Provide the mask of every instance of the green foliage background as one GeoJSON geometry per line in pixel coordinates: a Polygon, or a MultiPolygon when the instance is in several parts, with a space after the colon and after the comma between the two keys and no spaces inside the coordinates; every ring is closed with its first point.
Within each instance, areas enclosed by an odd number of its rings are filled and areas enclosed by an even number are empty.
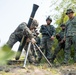
{"type": "MultiPolygon", "coordinates": [[[[61,30],[60,25],[60,24],[65,23],[66,23],[67,19],[68,21],[68,16],[65,14],[67,9],[71,8],[72,10],[73,8],[74,12],[76,12],[76,0],[62,0],[60,4],[57,6],[56,7],[54,10],[59,13],[57,14],[58,13],[54,14],[55,24],[59,26],[56,28],[56,33],[57,33],[61,30]]],[[[61,62],[63,60],[64,56],[64,51],[62,50],[58,53],[56,61],[57,60],[59,62],[61,62]]],[[[71,50],[71,57],[75,56],[74,55],[74,49],[72,45],[71,50]]],[[[58,43],[56,39],[55,40],[54,44],[53,49],[54,50],[57,44],[58,43]]],[[[73,14],[76,16],[76,13],[73,14]]],[[[72,62],[71,60],[70,62],[72,62]]],[[[53,51],[53,52],[54,52],[55,51],[53,51]]]]}
{"type": "Polygon", "coordinates": [[[7,45],[5,45],[1,47],[0,50],[0,65],[8,63],[7,62],[7,60],[11,59],[14,55],[16,53],[10,49],[7,45]]]}
{"type": "MultiPolygon", "coordinates": [[[[71,8],[76,12],[76,0],[62,0],[58,6],[56,4],[57,1],[60,1],[58,0],[54,2],[53,3],[52,5],[56,6],[55,9],[52,9],[56,11],[56,13],[54,15],[50,15],[54,17],[55,23],[55,24],[59,26],[56,28],[56,33],[57,33],[61,30],[60,25],[62,23],[66,23],[66,22],[68,19],[67,15],[65,14],[67,9],[70,8],[71,8]]],[[[10,48],[8,46],[4,45],[4,46],[0,48],[0,64],[6,63],[6,59],[7,60],[13,57],[14,56],[14,52],[10,50],[10,48]]],[[[57,59],[55,60],[62,61],[63,59],[64,58],[60,56],[64,56],[64,51],[63,50],[60,52],[59,53],[57,56],[57,59]],[[59,58],[60,58],[60,59],[59,60],[59,58]]],[[[57,41],[55,37],[54,44],[52,50],[53,53],[54,51],[54,50],[58,42],[57,41]]],[[[74,54],[73,47],[71,49],[72,51],[71,56],[73,57],[74,54]]],[[[76,17],[76,13],[74,14],[76,17]]],[[[50,13],[51,14],[51,10],[50,13]]],[[[51,7],[50,6],[50,8],[51,8],[51,7]]],[[[40,36],[41,36],[41,35],[40,34],[40,36]]]]}

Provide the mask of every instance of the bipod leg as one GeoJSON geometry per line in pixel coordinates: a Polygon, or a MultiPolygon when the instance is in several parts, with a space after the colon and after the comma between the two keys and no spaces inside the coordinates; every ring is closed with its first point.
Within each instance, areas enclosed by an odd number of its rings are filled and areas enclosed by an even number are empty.
{"type": "Polygon", "coordinates": [[[31,42],[29,42],[26,55],[24,62],[23,68],[24,66],[25,68],[26,64],[28,55],[30,50],[31,44],[31,42]]]}
{"type": "Polygon", "coordinates": [[[51,67],[52,65],[48,59],[46,57],[42,51],[38,46],[36,43],[35,45],[41,53],[46,60],[51,67]]]}

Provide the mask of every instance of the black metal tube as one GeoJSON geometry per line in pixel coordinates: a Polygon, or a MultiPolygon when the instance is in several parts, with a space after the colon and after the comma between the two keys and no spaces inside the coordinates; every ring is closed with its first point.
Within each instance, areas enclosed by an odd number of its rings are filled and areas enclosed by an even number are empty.
{"type": "MultiPolygon", "coordinates": [[[[22,40],[21,41],[16,55],[15,59],[18,60],[19,60],[22,50],[26,42],[26,37],[23,36],[22,40]]],[[[31,25],[31,24],[36,12],[39,6],[35,4],[33,4],[33,7],[32,12],[27,25],[28,27],[29,29],[31,25]]]]}

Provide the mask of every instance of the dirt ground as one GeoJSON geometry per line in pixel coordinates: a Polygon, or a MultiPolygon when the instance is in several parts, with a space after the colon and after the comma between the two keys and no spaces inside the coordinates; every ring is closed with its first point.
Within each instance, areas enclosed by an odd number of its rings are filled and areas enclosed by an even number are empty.
{"type": "Polygon", "coordinates": [[[18,64],[14,65],[1,65],[0,68],[0,75],[76,75],[76,64],[73,64],[65,66],[57,66],[49,67],[48,64],[44,63],[46,64],[41,64],[37,66],[37,65],[26,64],[28,65],[24,68],[22,67],[23,65],[21,64],[19,65],[20,64],[16,65],[18,64]]]}

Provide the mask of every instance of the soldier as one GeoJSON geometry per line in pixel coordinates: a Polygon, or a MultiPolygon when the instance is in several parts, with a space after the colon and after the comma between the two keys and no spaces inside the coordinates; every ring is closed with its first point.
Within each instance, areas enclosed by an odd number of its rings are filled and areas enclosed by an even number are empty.
{"type": "MultiPolygon", "coordinates": [[[[48,24],[44,25],[41,25],[41,27],[40,31],[42,35],[41,44],[40,46],[42,51],[46,50],[45,51],[45,55],[49,61],[50,61],[50,60],[52,56],[52,52],[51,51],[52,47],[55,34],[55,29],[53,25],[51,25],[52,19],[51,20],[50,16],[46,19],[46,23],[48,24]]],[[[42,58],[42,54],[40,53],[38,60],[40,62],[42,58]]]]}
{"type": "MultiPolygon", "coordinates": [[[[37,59],[39,51],[34,44],[31,44],[31,50],[29,54],[31,55],[28,55],[29,62],[31,63],[34,62],[30,59],[32,59],[36,62],[33,64],[37,64],[37,59]]],[[[35,40],[36,40],[36,44],[37,44],[39,48],[40,45],[40,37],[37,35],[39,34],[37,30],[35,29],[31,29],[31,31],[33,35],[35,40]]],[[[26,45],[25,43],[25,48],[23,49],[27,50],[28,44],[29,41],[27,41],[26,45]]],[[[29,40],[29,39],[28,38],[28,40],[29,40]]]]}
{"type": "Polygon", "coordinates": [[[41,40],[39,36],[38,37],[39,33],[36,29],[35,31],[36,35],[34,35],[35,37],[36,43],[39,47],[40,46],[40,42],[41,40]]]}
{"type": "MultiPolygon", "coordinates": [[[[11,49],[15,43],[19,41],[20,42],[21,42],[21,38],[22,40],[23,35],[27,36],[27,38],[31,38],[31,41],[34,42],[36,41],[34,39],[32,33],[27,26],[28,25],[24,22],[20,24],[16,29],[10,36],[8,42],[7,40],[7,44],[11,49]]],[[[33,20],[33,21],[30,28],[31,29],[38,26],[38,22],[35,20],[33,20]]]]}
{"type": "MultiPolygon", "coordinates": [[[[26,23],[24,22],[19,25],[16,29],[10,36],[8,42],[7,40],[7,44],[11,49],[15,43],[19,41],[20,43],[21,41],[21,40],[24,34],[27,38],[26,39],[30,41],[30,39],[32,43],[35,43],[36,41],[33,36],[32,31],[31,33],[30,29],[34,29],[34,28],[38,27],[38,22],[35,20],[33,20],[31,25],[29,30],[29,28],[28,28],[26,23]]],[[[30,57],[29,59],[31,59],[30,57]]]]}
{"type": "Polygon", "coordinates": [[[67,9],[66,15],[70,18],[69,19],[66,23],[66,28],[65,33],[66,37],[65,48],[64,59],[63,64],[67,64],[69,60],[70,56],[70,51],[72,43],[74,47],[74,62],[76,62],[76,17],[74,15],[74,11],[71,9],[67,9]]]}
{"type": "Polygon", "coordinates": [[[62,48],[64,51],[65,45],[65,24],[61,24],[61,26],[62,30],[57,34],[56,33],[56,37],[58,41],[58,43],[54,51],[54,53],[51,59],[52,63],[56,57],[56,56],[62,48]]]}
{"type": "MultiPolygon", "coordinates": [[[[40,46],[40,44],[41,40],[39,36],[38,37],[39,33],[36,29],[36,33],[35,37],[36,43],[38,46],[39,48],[40,46]]],[[[38,58],[39,56],[40,51],[35,47],[36,50],[34,54],[36,55],[36,58],[38,58]]],[[[35,59],[37,60],[38,63],[38,59],[35,59]]]]}

